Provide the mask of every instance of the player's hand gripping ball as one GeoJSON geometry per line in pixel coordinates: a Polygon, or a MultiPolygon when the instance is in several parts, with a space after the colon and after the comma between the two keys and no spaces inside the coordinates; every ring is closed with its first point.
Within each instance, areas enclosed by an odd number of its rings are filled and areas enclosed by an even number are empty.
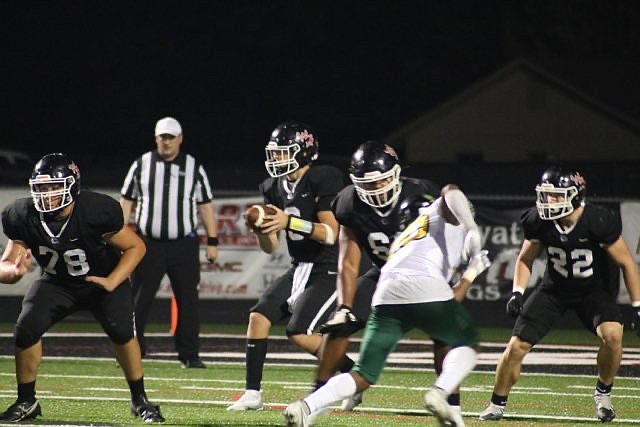
{"type": "Polygon", "coordinates": [[[264,222],[265,215],[272,215],[278,212],[274,208],[268,205],[264,204],[257,204],[249,207],[244,214],[245,220],[246,225],[254,231],[260,231],[260,228],[264,222]]]}

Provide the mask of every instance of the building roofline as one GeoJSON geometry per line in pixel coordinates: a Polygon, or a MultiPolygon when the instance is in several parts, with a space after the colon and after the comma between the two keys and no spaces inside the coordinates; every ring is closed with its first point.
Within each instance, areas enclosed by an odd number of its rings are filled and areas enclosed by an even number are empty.
{"type": "Polygon", "coordinates": [[[577,100],[588,108],[597,111],[601,114],[612,119],[627,128],[640,135],[640,123],[628,116],[617,111],[591,96],[570,85],[564,81],[523,58],[514,60],[468,87],[434,108],[384,137],[383,141],[388,141],[401,139],[403,135],[407,134],[418,128],[422,127],[436,118],[450,111],[456,106],[499,81],[510,75],[519,71],[523,71],[534,75],[548,85],[572,98],[577,100]]]}

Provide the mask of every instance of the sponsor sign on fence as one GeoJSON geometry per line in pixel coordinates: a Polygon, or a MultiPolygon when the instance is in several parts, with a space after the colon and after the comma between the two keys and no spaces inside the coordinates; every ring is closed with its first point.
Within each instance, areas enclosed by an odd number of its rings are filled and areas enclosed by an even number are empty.
{"type": "MultiPolygon", "coordinates": [[[[249,205],[262,202],[260,196],[255,197],[225,198],[214,200],[218,224],[218,233],[220,242],[218,259],[211,264],[205,258],[206,240],[204,229],[200,228],[201,244],[200,258],[201,268],[200,299],[257,299],[268,285],[288,269],[291,261],[283,238],[277,252],[269,255],[262,252],[257,245],[254,235],[245,227],[242,214],[249,205]]],[[[482,234],[483,244],[489,251],[493,264],[484,274],[477,278],[467,294],[467,303],[482,302],[496,302],[510,297],[516,257],[523,241],[523,234],[518,220],[524,209],[532,206],[533,201],[507,202],[499,200],[474,202],[477,220],[482,234]]],[[[623,234],[636,260],[640,265],[640,202],[623,202],[610,207],[620,209],[623,223],[623,234]]],[[[40,269],[34,264],[32,271],[15,285],[0,285],[0,296],[24,295],[34,278],[40,274],[40,269]]],[[[26,189],[3,189],[0,195],[0,209],[20,197],[25,197],[29,195],[26,189]]],[[[529,288],[533,288],[540,283],[545,267],[546,260],[542,257],[535,261],[529,288]]],[[[172,294],[169,281],[165,275],[158,292],[159,298],[170,298],[172,294]]],[[[629,296],[620,277],[619,283],[612,283],[612,287],[619,287],[619,302],[629,304],[629,296]]],[[[112,190],[99,191],[118,199],[120,195],[112,190]]],[[[6,237],[3,233],[0,237],[0,249],[4,250],[6,237]]]]}

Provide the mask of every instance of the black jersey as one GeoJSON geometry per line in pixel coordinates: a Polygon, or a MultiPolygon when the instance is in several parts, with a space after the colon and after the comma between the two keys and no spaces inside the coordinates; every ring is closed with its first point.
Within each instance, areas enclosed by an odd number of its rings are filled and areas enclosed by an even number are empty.
{"type": "Polygon", "coordinates": [[[606,289],[609,278],[609,257],[602,246],[614,243],[621,236],[622,226],[620,215],[612,212],[602,206],[587,204],[584,208],[582,215],[572,229],[564,230],[556,220],[542,220],[539,216],[536,208],[529,209],[523,213],[521,220],[525,239],[530,240],[538,240],[545,247],[547,255],[547,266],[543,280],[542,286],[560,294],[571,296],[582,295],[591,291],[601,289],[606,289]]]}
{"type": "Polygon", "coordinates": [[[52,237],[41,223],[46,217],[41,215],[35,208],[31,198],[18,199],[2,211],[2,222],[5,233],[9,239],[23,242],[31,249],[33,256],[46,274],[55,280],[64,283],[81,283],[90,286],[96,286],[85,281],[85,275],[105,277],[116,267],[121,253],[115,248],[105,243],[102,236],[107,233],[114,233],[122,229],[124,222],[122,210],[118,202],[109,196],[88,191],[81,191],[76,198],[73,210],[66,224],[48,224],[52,237]]]}
{"type": "Polygon", "coordinates": [[[399,208],[401,201],[410,196],[428,194],[436,198],[440,195],[440,188],[430,181],[411,178],[401,177],[402,187],[398,201],[388,211],[378,210],[361,201],[357,195],[353,185],[349,185],[339,193],[333,204],[333,211],[339,223],[350,228],[354,233],[358,243],[366,252],[375,265],[380,268],[386,261],[390,246],[399,230],[399,208]]]}
{"type": "MultiPolygon", "coordinates": [[[[287,213],[315,223],[319,222],[317,211],[331,211],[331,202],[344,186],[343,174],[335,167],[323,165],[317,165],[310,168],[292,188],[293,184],[285,182],[286,178],[282,177],[266,179],[259,187],[266,203],[273,204],[287,213]]],[[[293,259],[293,262],[336,263],[338,250],[337,245],[328,246],[289,230],[285,230],[287,244],[289,253],[293,259]]]]}

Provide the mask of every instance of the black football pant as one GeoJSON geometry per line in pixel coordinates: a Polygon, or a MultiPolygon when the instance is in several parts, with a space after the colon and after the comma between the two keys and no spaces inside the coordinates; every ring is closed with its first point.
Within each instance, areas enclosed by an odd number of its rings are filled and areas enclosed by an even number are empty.
{"type": "Polygon", "coordinates": [[[200,325],[198,309],[198,285],[200,281],[199,243],[198,236],[189,237],[167,241],[160,241],[142,237],[146,245],[146,254],[131,276],[135,305],[135,321],[136,331],[142,352],[146,354],[146,344],[144,336],[144,332],[152,304],[164,274],[168,275],[178,308],[178,320],[174,338],[179,360],[188,360],[198,357],[199,351],[199,331],[200,325]]]}

